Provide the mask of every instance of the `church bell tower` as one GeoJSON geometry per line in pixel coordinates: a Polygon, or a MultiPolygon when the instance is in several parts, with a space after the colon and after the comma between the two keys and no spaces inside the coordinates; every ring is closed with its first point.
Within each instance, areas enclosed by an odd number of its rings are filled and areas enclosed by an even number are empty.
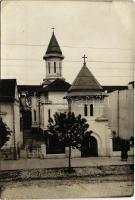
{"type": "Polygon", "coordinates": [[[64,55],[63,57],[62,52],[55,36],[54,31],[54,27],[53,30],[52,36],[50,41],[46,52],[44,57],[42,58],[45,60],[46,64],[46,76],[45,80],[53,82],[51,81],[53,81],[57,79],[63,79],[62,74],[62,60],[64,59],[64,55]]]}

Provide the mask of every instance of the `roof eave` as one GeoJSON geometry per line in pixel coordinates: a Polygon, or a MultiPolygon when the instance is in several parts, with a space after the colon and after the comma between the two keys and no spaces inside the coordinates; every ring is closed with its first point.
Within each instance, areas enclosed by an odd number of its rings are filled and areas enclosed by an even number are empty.
{"type": "Polygon", "coordinates": [[[64,56],[62,54],[56,53],[52,53],[48,54],[44,54],[46,55],[42,58],[45,60],[47,60],[49,58],[59,58],[64,59],[64,56]]]}

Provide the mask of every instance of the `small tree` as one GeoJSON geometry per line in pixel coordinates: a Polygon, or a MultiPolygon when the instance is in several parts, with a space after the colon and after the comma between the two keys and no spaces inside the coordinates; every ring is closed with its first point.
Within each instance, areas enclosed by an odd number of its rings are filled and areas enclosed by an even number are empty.
{"type": "Polygon", "coordinates": [[[69,148],[69,157],[68,155],[69,161],[69,165],[68,169],[70,173],[71,171],[71,148],[76,148],[80,149],[82,141],[85,135],[85,134],[90,133],[86,130],[88,130],[89,126],[85,118],[82,118],[81,115],[75,116],[75,114],[70,112],[68,113],[55,113],[54,115],[54,119],[50,118],[48,127],[48,131],[52,134],[55,135],[55,133],[58,137],[60,139],[58,140],[63,142],[64,146],[69,148]]]}
{"type": "Polygon", "coordinates": [[[0,150],[9,139],[10,138],[11,132],[5,123],[3,122],[1,116],[0,119],[0,150]]]}

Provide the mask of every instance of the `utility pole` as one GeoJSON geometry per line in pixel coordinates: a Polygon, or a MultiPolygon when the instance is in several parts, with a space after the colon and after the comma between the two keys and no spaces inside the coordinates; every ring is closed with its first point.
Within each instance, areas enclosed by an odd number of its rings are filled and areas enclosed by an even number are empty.
{"type": "Polygon", "coordinates": [[[12,104],[13,106],[13,159],[16,160],[17,160],[17,156],[16,147],[16,142],[15,129],[15,116],[14,107],[14,103],[12,104]]]}
{"type": "Polygon", "coordinates": [[[119,111],[120,113],[119,106],[119,90],[118,92],[117,105],[117,134],[119,138],[119,111]]]}

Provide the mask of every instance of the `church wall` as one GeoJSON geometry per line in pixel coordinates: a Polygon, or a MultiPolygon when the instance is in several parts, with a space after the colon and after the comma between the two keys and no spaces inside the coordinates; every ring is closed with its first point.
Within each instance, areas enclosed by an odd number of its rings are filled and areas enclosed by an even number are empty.
{"type": "Polygon", "coordinates": [[[14,113],[15,127],[16,142],[16,144],[19,146],[23,144],[23,136],[21,131],[20,130],[20,113],[19,104],[20,103],[16,102],[14,104],[14,113]]]}
{"type": "Polygon", "coordinates": [[[76,115],[81,114],[83,117],[84,115],[84,105],[87,104],[88,114],[88,116],[86,117],[93,119],[97,117],[102,115],[103,113],[103,102],[104,101],[100,100],[96,99],[98,100],[75,100],[77,101],[73,100],[72,99],[71,106],[71,111],[75,113],[76,115]],[[93,104],[93,116],[90,116],[90,104],[93,104]]]}
{"type": "Polygon", "coordinates": [[[44,120],[45,122],[44,115],[44,105],[40,105],[40,128],[43,129],[44,127],[44,120]]]}
{"type": "Polygon", "coordinates": [[[50,117],[53,118],[53,115],[57,112],[67,112],[68,110],[68,105],[64,104],[65,105],[60,104],[56,105],[51,104],[47,105],[44,105],[44,128],[42,129],[47,129],[48,122],[49,118],[49,110],[50,112],[50,117]]]}
{"type": "Polygon", "coordinates": [[[41,102],[42,102],[40,106],[40,126],[41,124],[40,128],[44,130],[47,129],[47,128],[49,117],[50,114],[50,117],[54,117],[52,116],[57,112],[64,112],[68,110],[68,105],[67,100],[63,99],[64,95],[65,97],[65,92],[48,92],[48,96],[47,98],[42,96],[41,98],[41,102]]]}
{"type": "Polygon", "coordinates": [[[100,121],[96,122],[93,118],[93,120],[91,120],[87,118],[86,118],[89,124],[89,130],[92,130],[92,137],[93,135],[96,139],[98,143],[98,155],[101,156],[110,156],[110,155],[112,151],[111,145],[112,141],[111,136],[111,132],[108,126],[108,122],[106,121],[107,122],[100,121]]]}
{"type": "Polygon", "coordinates": [[[66,92],[49,92],[48,96],[48,100],[51,101],[52,104],[67,104],[67,100],[65,99],[64,98],[65,94],[66,96],[66,92]]]}
{"type": "Polygon", "coordinates": [[[103,115],[103,100],[94,99],[92,100],[86,100],[88,101],[80,100],[76,100],[78,101],[73,100],[71,104],[71,111],[75,113],[75,115],[81,114],[82,116],[86,118],[87,122],[89,125],[89,130],[92,130],[92,136],[96,138],[98,145],[98,155],[101,156],[110,156],[112,151],[112,145],[111,132],[108,126],[108,121],[104,121],[100,120],[98,122],[94,120],[97,118],[98,118],[103,115]],[[87,102],[88,108],[88,116],[84,116],[84,104],[86,104],[87,102]],[[92,104],[93,102],[94,112],[94,116],[90,116],[90,106],[88,105],[92,104]]]}
{"type": "Polygon", "coordinates": [[[32,109],[31,107],[32,117],[32,126],[33,128],[37,128],[39,125],[39,101],[38,97],[34,96],[31,98],[32,109]]]}
{"type": "Polygon", "coordinates": [[[46,63],[46,77],[49,78],[56,77],[57,78],[58,76],[58,79],[61,75],[62,73],[61,69],[62,71],[61,64],[62,66],[62,62],[60,58],[51,58],[47,60],[46,63]],[[54,62],[56,62],[56,72],[54,72],[54,62]],[[49,71],[49,66],[50,65],[50,74],[49,71]],[[48,62],[50,63],[49,65],[48,62]]]}

